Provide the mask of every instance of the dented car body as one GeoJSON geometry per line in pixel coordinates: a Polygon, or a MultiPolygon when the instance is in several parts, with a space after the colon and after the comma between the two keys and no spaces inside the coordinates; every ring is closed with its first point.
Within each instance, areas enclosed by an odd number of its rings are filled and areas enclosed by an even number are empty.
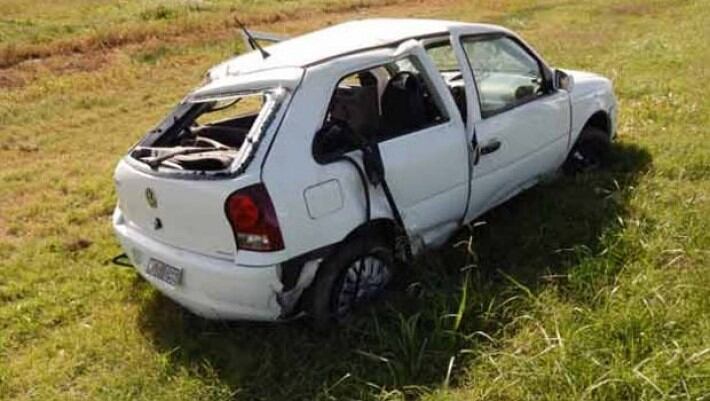
{"type": "Polygon", "coordinates": [[[616,116],[615,100],[609,80],[590,73],[553,69],[517,35],[499,26],[430,20],[396,19],[354,21],[297,37],[231,59],[209,70],[205,82],[191,93],[120,161],[114,174],[119,201],[112,219],[116,234],[138,272],[163,293],[201,316],[221,319],[280,320],[308,313],[323,321],[339,319],[383,288],[399,263],[427,248],[443,244],[458,228],[568,164],[593,164],[595,153],[579,145],[587,132],[613,139],[616,116]]]}

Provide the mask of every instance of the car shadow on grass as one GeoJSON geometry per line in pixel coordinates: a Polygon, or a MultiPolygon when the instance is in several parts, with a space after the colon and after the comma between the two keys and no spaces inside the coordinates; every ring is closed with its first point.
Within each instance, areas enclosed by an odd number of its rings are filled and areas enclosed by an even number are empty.
{"type": "MultiPolygon", "coordinates": [[[[278,324],[209,321],[193,316],[137,279],[135,291],[149,292],[141,310],[140,328],[159,351],[169,355],[169,369],[174,372],[187,370],[201,381],[208,391],[220,394],[237,393],[237,398],[266,400],[367,399],[402,393],[410,397],[439,385],[446,379],[451,357],[456,357],[459,367],[463,348],[474,351],[488,336],[496,336],[503,326],[516,316],[515,304],[502,307],[514,294],[524,291],[534,295],[551,284],[584,303],[588,284],[596,280],[612,280],[623,264],[625,253],[607,249],[625,246],[613,238],[622,228],[620,221],[628,214],[628,200],[638,180],[651,165],[650,153],[634,145],[617,143],[613,147],[611,166],[604,171],[571,177],[563,177],[529,190],[480,218],[477,223],[461,230],[448,245],[419,258],[383,301],[365,311],[348,327],[325,334],[315,332],[303,321],[278,324]],[[581,261],[608,254],[601,268],[579,269],[581,261]],[[573,281],[567,272],[576,268],[573,281]]],[[[456,385],[459,372],[454,368],[450,381],[456,385]]]]}

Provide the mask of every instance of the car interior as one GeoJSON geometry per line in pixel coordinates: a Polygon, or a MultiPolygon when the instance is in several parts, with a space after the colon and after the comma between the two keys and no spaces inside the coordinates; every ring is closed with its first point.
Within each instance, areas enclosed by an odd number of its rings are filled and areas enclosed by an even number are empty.
{"type": "MultiPolygon", "coordinates": [[[[357,141],[382,141],[442,123],[447,119],[440,106],[434,98],[429,85],[424,76],[409,57],[396,62],[352,74],[343,78],[336,87],[322,129],[317,133],[314,143],[314,154],[317,159],[342,154],[357,148],[357,141]]],[[[460,103],[465,107],[465,98],[460,103]]],[[[452,88],[452,93],[459,90],[452,88]]]]}
{"type": "Polygon", "coordinates": [[[215,171],[227,169],[231,165],[255,122],[264,104],[264,94],[256,94],[236,97],[222,101],[199,103],[192,105],[181,118],[177,119],[170,131],[160,136],[153,142],[136,147],[132,155],[139,160],[180,170],[215,171]]]}

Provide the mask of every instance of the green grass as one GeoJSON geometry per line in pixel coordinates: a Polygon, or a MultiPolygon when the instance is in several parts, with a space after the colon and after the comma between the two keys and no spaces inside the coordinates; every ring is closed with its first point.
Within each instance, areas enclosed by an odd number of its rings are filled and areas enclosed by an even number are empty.
{"type": "MultiPolygon", "coordinates": [[[[529,191],[487,214],[479,225],[462,231],[451,244],[420,259],[385,300],[350,328],[320,336],[300,322],[279,325],[209,322],[190,315],[155,291],[129,269],[115,268],[108,260],[121,251],[111,233],[109,218],[115,199],[111,177],[117,159],[199,80],[206,68],[234,52],[231,27],[215,25],[200,35],[188,30],[174,39],[118,44],[114,49],[75,56],[58,51],[51,57],[0,70],[0,101],[0,399],[278,400],[389,399],[462,400],[710,400],[710,205],[710,102],[706,94],[710,9],[704,1],[573,2],[549,0],[530,5],[522,1],[373,6],[360,11],[341,7],[323,15],[324,2],[308,2],[311,9],[272,28],[294,32],[361,15],[413,15],[496,22],[510,26],[528,38],[552,64],[598,72],[613,78],[621,112],[612,166],[607,171],[554,181],[529,191]]],[[[20,32],[0,28],[2,45],[17,49],[44,43],[87,40],[84,26],[97,25],[108,37],[146,23],[162,33],[170,21],[229,16],[229,2],[203,2],[208,11],[184,10],[191,3],[151,2],[101,3],[75,0],[36,8],[3,1],[1,27],[8,19],[33,22],[20,32]],[[58,26],[76,27],[65,34],[58,26]]],[[[300,9],[301,2],[243,2],[250,12],[268,14],[300,9]]]]}
{"type": "Polygon", "coordinates": [[[138,44],[153,40],[166,42],[198,36],[211,36],[216,39],[215,34],[229,32],[231,36],[238,30],[235,17],[252,27],[268,23],[277,33],[285,33],[283,23],[299,17],[358,10],[399,2],[404,0],[263,0],[259,1],[249,0],[158,0],[109,2],[94,0],[66,0],[49,4],[37,1],[30,4],[24,0],[6,0],[0,4],[0,67],[9,67],[28,60],[69,53],[85,53],[130,44],[138,44]]]}

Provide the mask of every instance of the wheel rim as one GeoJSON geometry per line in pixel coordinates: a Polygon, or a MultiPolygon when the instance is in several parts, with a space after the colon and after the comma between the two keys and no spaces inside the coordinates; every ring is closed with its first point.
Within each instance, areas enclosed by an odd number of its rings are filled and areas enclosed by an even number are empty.
{"type": "Polygon", "coordinates": [[[335,312],[338,318],[346,316],[355,306],[364,302],[380,294],[388,283],[391,276],[391,272],[385,261],[373,255],[367,255],[356,260],[350,264],[345,272],[340,286],[335,298],[335,312]]]}
{"type": "Polygon", "coordinates": [[[601,165],[601,161],[600,156],[591,144],[582,144],[573,152],[572,157],[575,163],[575,165],[578,171],[584,171],[582,172],[597,170],[601,165]]]}

